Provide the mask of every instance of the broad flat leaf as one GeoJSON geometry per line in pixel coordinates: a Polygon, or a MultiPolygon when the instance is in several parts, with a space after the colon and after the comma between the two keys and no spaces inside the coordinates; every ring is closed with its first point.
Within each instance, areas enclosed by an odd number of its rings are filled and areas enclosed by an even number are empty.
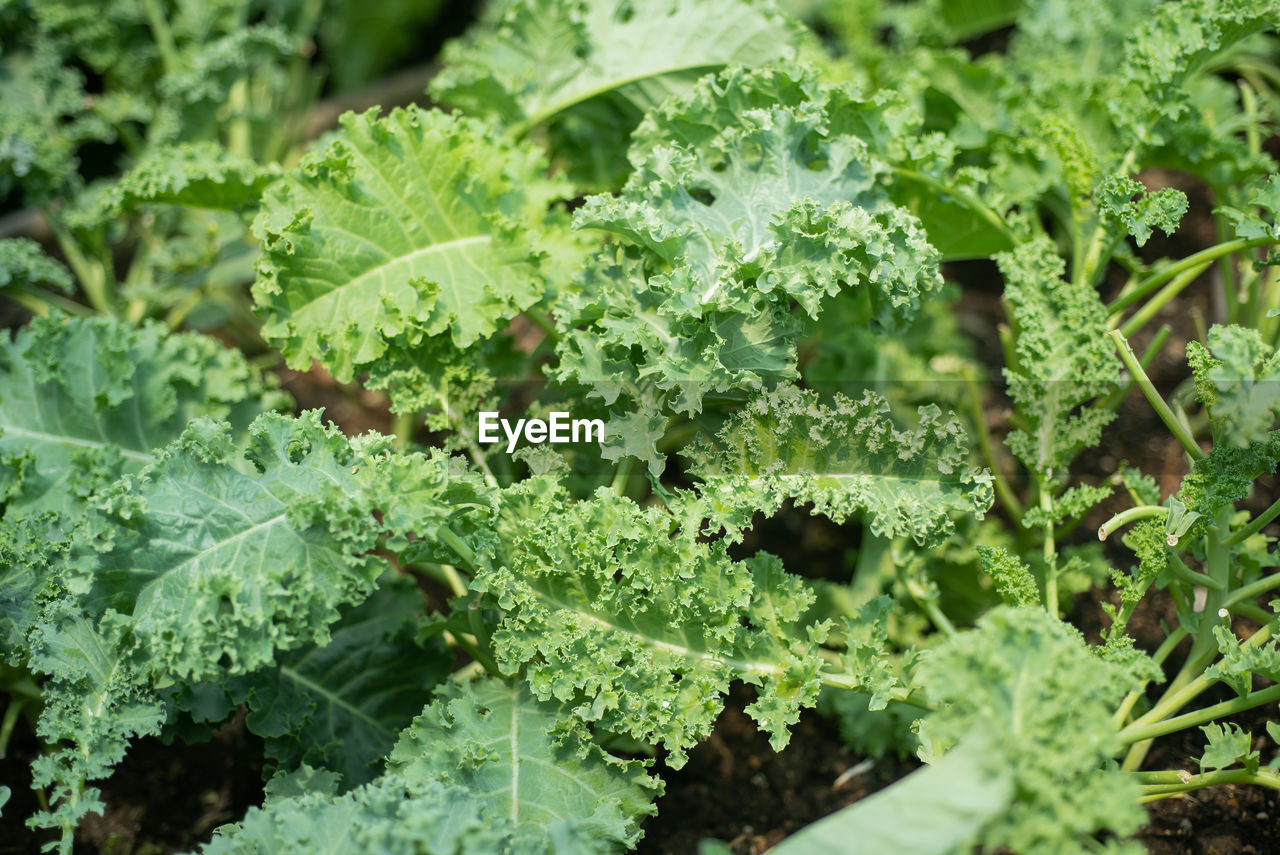
{"type": "Polygon", "coordinates": [[[814,596],[800,579],[785,572],[777,558],[763,553],[738,564],[729,559],[724,540],[708,543],[700,539],[699,518],[681,522],[659,508],[643,508],[604,489],[589,501],[574,502],[559,488],[548,489],[536,479],[504,494],[503,539],[499,561],[475,574],[471,586],[500,610],[501,620],[492,635],[496,659],[505,673],[523,672],[537,697],[565,702],[576,715],[611,730],[666,744],[671,766],[683,765],[687,749],[709,734],[731,681],[738,679],[758,686],[758,700],[747,710],[771,736],[775,749],[784,746],[801,707],[814,703],[820,685],[818,645],[826,636],[827,624],[806,626],[800,621],[814,596]]]}
{"type": "Polygon", "coordinates": [[[897,428],[886,400],[869,390],[857,403],[837,393],[830,405],[823,405],[815,392],[785,386],[753,400],[724,426],[714,450],[703,442],[694,447],[691,474],[702,481],[699,491],[715,529],[722,525],[735,540],[757,511],[770,516],[787,499],[813,504],[815,511],[840,523],[856,513],[865,516],[873,533],[885,537],[910,536],[921,546],[939,543],[954,530],[951,514],[984,515],[994,501],[991,474],[970,464],[964,431],[954,413],[946,418],[935,405],[919,407],[919,423],[911,430],[897,428]]]}
{"type": "Polygon", "coordinates": [[[447,44],[443,53],[444,69],[432,82],[431,93],[436,99],[478,115],[496,115],[505,124],[524,131],[548,122],[554,153],[564,157],[578,175],[592,183],[613,182],[624,167],[625,140],[645,112],[672,96],[685,92],[696,79],[729,65],[761,66],[794,56],[799,30],[765,0],[655,0],[640,7],[617,0],[515,0],[495,25],[476,28],[463,39],[447,44]]]}
{"type": "Polygon", "coordinates": [[[656,811],[652,803],[663,787],[660,781],[646,773],[642,761],[617,759],[594,744],[587,729],[559,704],[537,700],[523,684],[486,679],[478,683],[447,687],[400,737],[388,761],[388,772],[415,785],[426,781],[462,787],[483,810],[484,815],[505,820],[513,828],[519,851],[568,851],[589,853],[618,853],[630,850],[639,838],[639,821],[656,811]],[[560,849],[566,839],[578,842],[581,848],[560,849]]]}
{"type": "Polygon", "coordinates": [[[135,326],[104,318],[80,319],[52,316],[35,319],[12,340],[0,342],[0,502],[6,502],[5,519],[46,509],[79,513],[85,500],[124,473],[135,472],[153,459],[152,450],[175,440],[195,416],[227,419],[240,431],[263,409],[288,405],[287,397],[273,390],[239,353],[210,338],[195,334],[169,335],[161,324],[135,326]]]}
{"type": "Polygon", "coordinates": [[[250,730],[266,739],[265,754],[289,770],[304,765],[335,770],[348,787],[372,781],[399,734],[421,710],[436,684],[450,672],[455,658],[438,637],[419,640],[419,619],[423,610],[422,594],[408,578],[385,579],[371,597],[357,607],[344,609],[342,618],[330,628],[332,639],[326,644],[302,648],[280,655],[277,666],[247,677],[249,714],[246,723],[250,730]]]}
{"type": "Polygon", "coordinates": [[[535,149],[503,141],[481,122],[412,107],[376,119],[376,111],[343,116],[341,131],[326,147],[305,157],[300,167],[267,191],[253,230],[264,246],[253,296],[266,317],[263,334],[278,342],[291,367],[306,368],[317,358],[340,380],[346,381],[392,348],[412,350],[430,336],[445,336],[460,349],[488,337],[545,293],[544,253],[534,248],[534,231],[544,220],[547,204],[561,192],[560,185],[544,180],[545,164],[535,149]]]}
{"type": "Polygon", "coordinates": [[[983,825],[1003,812],[1013,792],[1012,774],[991,759],[994,738],[979,735],[965,739],[937,763],[912,773],[889,787],[796,832],[770,851],[779,855],[806,855],[817,851],[834,855],[878,855],[885,852],[906,855],[942,855],[965,850],[976,838],[983,825]]]}

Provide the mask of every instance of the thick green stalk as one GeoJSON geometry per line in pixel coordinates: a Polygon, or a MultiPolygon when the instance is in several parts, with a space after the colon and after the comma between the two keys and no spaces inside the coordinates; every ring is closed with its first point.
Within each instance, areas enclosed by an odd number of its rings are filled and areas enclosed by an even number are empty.
{"type": "Polygon", "coordinates": [[[1238,239],[1213,246],[1185,258],[1155,273],[1138,283],[1136,287],[1127,293],[1123,294],[1108,306],[1109,315],[1114,315],[1158,289],[1167,282],[1192,269],[1204,266],[1224,256],[1254,248],[1274,244],[1274,240],[1270,238],[1255,238],[1253,239],[1238,239]]]}
{"type": "Polygon", "coordinates": [[[1124,364],[1150,404],[1174,436],[1194,460],[1204,459],[1206,455],[1200,448],[1185,426],[1174,414],[1168,405],[1155,389],[1152,383],[1139,363],[1130,345],[1121,331],[1113,330],[1107,334],[1112,340],[1124,364]]]}
{"type": "Polygon", "coordinates": [[[1244,769],[1232,769],[1215,771],[1194,775],[1182,770],[1135,773],[1143,788],[1141,801],[1145,803],[1212,786],[1231,784],[1256,784],[1280,791],[1280,773],[1263,769],[1255,773],[1244,769]]]}
{"type": "Polygon", "coordinates": [[[1227,546],[1233,546],[1237,545],[1260,531],[1280,514],[1280,499],[1277,500],[1247,525],[1234,533],[1224,541],[1227,546]]]}
{"type": "Polygon", "coordinates": [[[1168,516],[1169,508],[1162,506],[1139,506],[1124,510],[1116,514],[1101,525],[1098,530],[1098,539],[1103,542],[1118,528],[1141,519],[1168,516]]]}
{"type": "Polygon", "coordinates": [[[1142,741],[1173,733],[1203,724],[1275,701],[1280,699],[1280,685],[1274,685],[1268,688],[1184,714],[1139,727],[1131,726],[1120,731],[1119,738],[1126,744],[1142,741]]]}
{"type": "Polygon", "coordinates": [[[966,369],[963,374],[971,410],[971,417],[976,429],[981,452],[988,467],[993,474],[995,492],[1002,506],[1016,525],[1020,524],[1024,511],[1021,501],[1017,497],[1004,473],[997,456],[994,442],[989,430],[981,402],[981,391],[971,370],[966,369]]]}
{"type": "Polygon", "coordinates": [[[1173,279],[1157,294],[1121,325],[1120,330],[1126,336],[1131,336],[1140,329],[1156,315],[1160,310],[1183,290],[1200,276],[1209,265],[1207,263],[1186,271],[1173,279]]]}

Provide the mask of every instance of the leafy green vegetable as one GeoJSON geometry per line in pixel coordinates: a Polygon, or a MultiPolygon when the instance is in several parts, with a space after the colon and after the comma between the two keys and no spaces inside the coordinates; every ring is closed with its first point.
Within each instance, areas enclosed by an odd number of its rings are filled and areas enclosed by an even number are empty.
{"type": "Polygon", "coordinates": [[[412,108],[376,118],[376,111],[343,117],[344,131],[324,149],[308,156],[287,179],[269,189],[253,232],[266,245],[253,293],[268,317],[263,334],[278,340],[290,365],[306,369],[317,358],[342,381],[393,351],[411,351],[435,336],[445,336],[459,349],[495,334],[501,324],[539,300],[545,292],[545,256],[533,243],[548,203],[562,191],[560,185],[539,178],[545,168],[535,150],[503,142],[478,122],[412,108]]]}
{"type": "Polygon", "coordinates": [[[646,111],[685,91],[703,75],[729,65],[759,66],[794,56],[798,31],[765,0],[665,0],[638,8],[624,2],[584,2],[580,0],[514,0],[495,23],[445,48],[446,69],[431,82],[433,97],[476,115],[492,115],[522,133],[546,123],[554,154],[568,161],[571,171],[590,182],[613,181],[623,167],[627,135],[646,111]]]}

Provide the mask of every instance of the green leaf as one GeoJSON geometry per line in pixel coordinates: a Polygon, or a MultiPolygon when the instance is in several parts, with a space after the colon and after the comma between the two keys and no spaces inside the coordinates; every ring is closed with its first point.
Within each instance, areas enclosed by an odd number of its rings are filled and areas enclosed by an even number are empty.
{"type": "Polygon", "coordinates": [[[1185,193],[1167,186],[1151,193],[1142,184],[1127,176],[1109,176],[1102,181],[1093,193],[1103,223],[1111,226],[1120,225],[1135,238],[1138,247],[1144,246],[1156,227],[1168,235],[1172,235],[1189,206],[1185,193]]]}
{"type": "Polygon", "coordinates": [[[1112,717],[1117,702],[1137,684],[1129,670],[1093,655],[1075,630],[1038,608],[999,607],[982,618],[974,630],[961,633],[926,655],[915,677],[936,710],[924,718],[920,734],[927,747],[961,742],[979,724],[997,735],[992,762],[1012,775],[1013,795],[1006,809],[983,828],[979,840],[984,849],[1059,854],[1076,853],[1100,832],[1128,835],[1146,821],[1135,782],[1119,772],[1101,770],[1118,748],[1112,717]]]}
{"type": "Polygon", "coordinates": [[[411,787],[393,777],[385,777],[340,796],[319,786],[321,781],[312,775],[306,792],[297,792],[298,786],[280,785],[281,795],[268,799],[262,808],[251,807],[242,822],[217,828],[211,841],[199,850],[204,855],[310,855],[321,852],[331,855],[489,855],[506,852],[509,831],[505,819],[487,816],[464,789],[433,784],[411,787]]]}
{"type": "Polygon", "coordinates": [[[1256,330],[1233,325],[1223,326],[1215,325],[1209,330],[1206,347],[1194,341],[1187,344],[1187,358],[1193,369],[1198,397],[1207,405],[1214,427],[1215,442],[1223,442],[1239,447],[1268,440],[1272,429],[1280,418],[1280,353],[1266,344],[1256,330]]]}
{"type": "Polygon", "coordinates": [[[935,405],[919,407],[919,423],[910,431],[897,428],[886,400],[869,390],[858,403],[837,394],[830,406],[821,404],[816,393],[786,386],[752,401],[724,425],[716,451],[703,443],[694,447],[691,473],[703,482],[699,489],[715,529],[721,526],[736,540],[757,511],[771,516],[787,499],[813,504],[814,511],[841,523],[854,514],[864,515],[872,533],[883,537],[910,536],[921,546],[937,544],[953,531],[952,514],[968,514],[981,518],[994,500],[990,473],[969,465],[964,431],[954,414],[945,418],[935,405]]]}
{"type": "Polygon", "coordinates": [[[235,155],[212,143],[187,143],[176,146],[152,149],[110,189],[108,203],[118,210],[129,211],[143,204],[163,204],[215,210],[236,211],[257,205],[266,187],[280,176],[280,169],[273,165],[263,166],[246,157],[235,155]]]}
{"type": "Polygon", "coordinates": [[[1241,698],[1252,691],[1255,676],[1274,681],[1280,680],[1280,645],[1274,640],[1248,647],[1241,645],[1240,640],[1227,626],[1215,625],[1212,630],[1222,658],[1207,668],[1204,673],[1207,678],[1221,681],[1234,690],[1241,698]]]}
{"type": "Polygon", "coordinates": [[[640,837],[639,821],[655,812],[653,799],[662,792],[662,781],[647,774],[641,761],[617,759],[592,742],[588,729],[559,704],[539,700],[523,685],[487,679],[474,684],[450,685],[401,735],[388,761],[389,773],[414,784],[430,781],[463,788],[485,815],[509,821],[520,851],[561,851],[557,842],[571,840],[583,844],[573,852],[610,853],[629,851],[640,837]]]}
{"type": "Polygon", "coordinates": [[[1045,481],[1065,469],[1080,449],[1097,444],[1103,427],[1114,418],[1114,411],[1088,405],[1095,399],[1110,392],[1119,382],[1119,364],[1106,337],[1106,310],[1093,287],[1079,286],[1061,278],[1065,267],[1048,240],[1036,240],[996,258],[1006,281],[1005,292],[1017,330],[1017,363],[1006,368],[1009,391],[1027,427],[1012,431],[1006,440],[1012,452],[1045,481]]]}
{"type": "Polygon", "coordinates": [[[0,289],[37,285],[47,285],[65,293],[71,293],[74,289],[74,282],[70,273],[62,263],[46,254],[36,241],[24,237],[0,239],[0,289]]]}
{"type": "Polygon", "coordinates": [[[601,229],[625,241],[596,255],[582,273],[575,289],[557,301],[559,379],[581,383],[612,408],[618,421],[633,420],[610,430],[611,455],[636,448],[657,475],[663,458],[642,443],[648,426],[636,431],[635,418],[655,419],[669,411],[697,414],[706,396],[757,393],[797,376],[795,348],[804,326],[792,306],[817,319],[825,299],[844,291],[854,291],[869,303],[868,325],[877,329],[905,322],[941,284],[937,254],[912,214],[892,202],[881,182],[890,172],[866,141],[898,133],[893,99],[864,98],[847,89],[822,87],[814,70],[790,64],[751,71],[731,69],[697,83],[686,96],[668,102],[651,114],[637,131],[631,157],[637,169],[620,196],[590,198],[575,216],[578,227],[601,229]]]}
{"type": "Polygon", "coordinates": [[[674,95],[683,94],[698,78],[729,65],[764,66],[794,56],[800,28],[780,16],[766,0],[661,0],[636,8],[629,3],[574,0],[515,0],[495,25],[474,28],[464,39],[448,43],[443,51],[444,70],[431,82],[432,97],[470,113],[495,116],[521,133],[547,123],[554,154],[565,159],[577,176],[593,184],[614,183],[625,166],[626,138],[644,113],[674,95]]]}
{"type": "Polygon", "coordinates": [[[1262,186],[1252,190],[1247,210],[1241,210],[1227,206],[1220,207],[1214,212],[1224,216],[1232,224],[1236,237],[1247,240],[1253,240],[1265,238],[1280,241],[1280,176],[1270,175],[1262,186]],[[1261,209],[1262,215],[1257,214],[1255,209],[1261,209]]]}
{"type": "Polygon", "coordinates": [[[873,852],[937,855],[968,850],[985,824],[1002,813],[1013,793],[1012,775],[992,760],[995,739],[979,735],[965,739],[935,764],[908,775],[892,785],[793,834],[771,850],[775,855],[800,855],[821,851],[833,855],[873,852]]]}
{"type": "Polygon", "coordinates": [[[247,694],[249,712],[246,723],[250,730],[266,739],[265,754],[287,770],[306,765],[338,772],[347,787],[372,781],[399,734],[422,708],[432,690],[451,671],[455,658],[438,637],[420,638],[422,595],[410,579],[402,577],[384,580],[372,596],[358,606],[344,608],[342,616],[331,628],[329,642],[280,654],[277,666],[241,679],[233,694],[247,694]]]}
{"type": "Polygon", "coordinates": [[[42,740],[57,748],[33,761],[33,786],[47,790],[51,811],[36,814],[28,820],[33,827],[62,829],[61,854],[70,855],[72,832],[84,815],[104,810],[98,791],[86,783],[107,776],[122,758],[132,737],[157,734],[166,716],[164,705],[148,686],[146,667],[130,654],[128,618],[112,613],[96,623],[65,598],[50,603],[28,636],[29,666],[34,673],[49,675],[42,688],[43,706],[36,729],[42,740]]]}
{"type": "Polygon", "coordinates": [[[1251,772],[1256,772],[1259,766],[1259,751],[1251,751],[1251,735],[1234,723],[1219,724],[1215,722],[1200,728],[1207,740],[1207,745],[1199,761],[1199,765],[1202,772],[1218,769],[1224,769],[1239,763],[1251,772]]]}
{"type": "Polygon", "coordinates": [[[135,472],[153,460],[153,450],[176,439],[191,419],[202,416],[228,420],[240,431],[263,409],[288,405],[288,398],[277,391],[237,353],[211,338],[195,334],[168,335],[162,324],[131,325],[106,318],[80,319],[52,316],[34,320],[13,339],[0,342],[0,500],[7,520],[45,509],[81,513],[87,500],[123,474],[135,472]]]}
{"type": "Polygon", "coordinates": [[[589,501],[573,502],[561,490],[536,481],[505,494],[501,561],[478,571],[470,586],[501,611],[499,623],[492,635],[495,657],[504,674],[522,670],[536,696],[566,702],[577,716],[607,729],[666,745],[672,767],[683,765],[689,748],[710,733],[732,679],[757,685],[758,700],[747,709],[781,749],[802,707],[815,703],[822,664],[817,648],[826,635],[826,624],[805,627],[800,621],[814,597],[800,579],[785,572],[777,558],[763,553],[737,564],[729,559],[725,541],[703,542],[696,518],[683,524],[659,508],[644,508],[603,488],[589,501]]]}
{"type": "Polygon", "coordinates": [[[998,592],[1006,604],[1017,606],[1037,606],[1040,602],[1040,594],[1030,568],[1007,549],[999,546],[979,545],[975,547],[981,559],[983,570],[991,576],[998,592]]]}
{"type": "MultiPolygon", "coordinates": [[[[451,507],[450,458],[442,454],[416,458],[414,465],[421,478],[411,511],[377,513],[396,504],[403,484],[399,459],[386,453],[387,440],[374,436],[352,442],[321,424],[317,410],[295,419],[268,413],[250,427],[250,448],[244,460],[236,458],[227,426],[199,419],[140,476],[122,481],[103,502],[92,563],[82,571],[92,584],[87,602],[132,615],[134,645],[149,652],[148,663],[154,674],[198,681],[251,672],[274,663],[276,651],[327,641],[340,606],[364,600],[386,563],[372,552],[382,542],[414,534],[400,524],[421,523],[424,537],[436,534],[428,526],[474,510],[451,507]]],[[[458,483],[459,492],[475,480],[458,483]]]]}
{"type": "Polygon", "coordinates": [[[533,247],[549,202],[562,192],[562,185],[544,180],[545,164],[535,149],[505,141],[479,122],[412,107],[376,119],[376,110],[342,117],[343,129],[326,147],[305,157],[300,167],[267,191],[253,233],[265,244],[253,296],[266,317],[263,334],[278,342],[290,366],[306,369],[317,358],[342,382],[380,359],[390,349],[411,351],[431,336],[443,336],[461,349],[491,335],[545,294],[545,254],[533,247]]]}

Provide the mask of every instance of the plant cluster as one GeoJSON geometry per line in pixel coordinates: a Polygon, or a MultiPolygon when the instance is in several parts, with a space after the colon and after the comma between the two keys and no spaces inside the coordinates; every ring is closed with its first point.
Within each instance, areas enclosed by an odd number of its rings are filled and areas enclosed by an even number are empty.
{"type": "Polygon", "coordinates": [[[1274,724],[1252,734],[1228,718],[1280,700],[1280,578],[1269,496],[1280,455],[1280,175],[1270,151],[1280,102],[1280,8],[1271,0],[914,0],[502,0],[443,50],[427,106],[345,113],[338,129],[307,142],[320,56],[336,87],[376,79],[432,4],[378,3],[377,21],[344,0],[45,0],[0,7],[0,195],[41,211],[52,239],[0,238],[0,292],[35,315],[0,346],[0,679],[8,698],[0,742],[31,726],[44,747],[32,771],[44,808],[26,821],[68,855],[83,817],[105,807],[98,786],[142,736],[197,741],[242,709],[272,772],[264,801],[200,848],[205,853],[616,853],[634,849],[665,785],[712,730],[734,682],[754,687],[747,712],[779,751],[804,710],[819,706],[859,752],[917,754],[926,768],[784,840],[777,853],[824,851],[1134,853],[1145,802],[1227,783],[1280,788],[1274,724]],[[297,414],[277,378],[284,365],[388,396],[391,434],[346,435],[314,409],[297,414]],[[823,516],[849,535],[849,567],[830,572],[742,549],[754,525],[774,515],[823,516]],[[602,442],[517,450],[480,442],[477,414],[601,419],[602,442]],[[958,320],[962,286],[1000,293],[996,369],[958,320]],[[1168,467],[1099,463],[1122,429],[1152,433],[1175,452],[1168,467]],[[1199,727],[1206,747],[1183,768],[1150,769],[1152,741],[1199,727]],[[1155,644],[1132,629],[1138,613],[1164,613],[1155,644]],[[1089,638],[1064,618],[1086,609],[1106,612],[1089,638]],[[1149,375],[1158,360],[1183,366],[1162,392],[1149,375]],[[113,153],[105,174],[89,168],[104,146],[113,153]]]}

